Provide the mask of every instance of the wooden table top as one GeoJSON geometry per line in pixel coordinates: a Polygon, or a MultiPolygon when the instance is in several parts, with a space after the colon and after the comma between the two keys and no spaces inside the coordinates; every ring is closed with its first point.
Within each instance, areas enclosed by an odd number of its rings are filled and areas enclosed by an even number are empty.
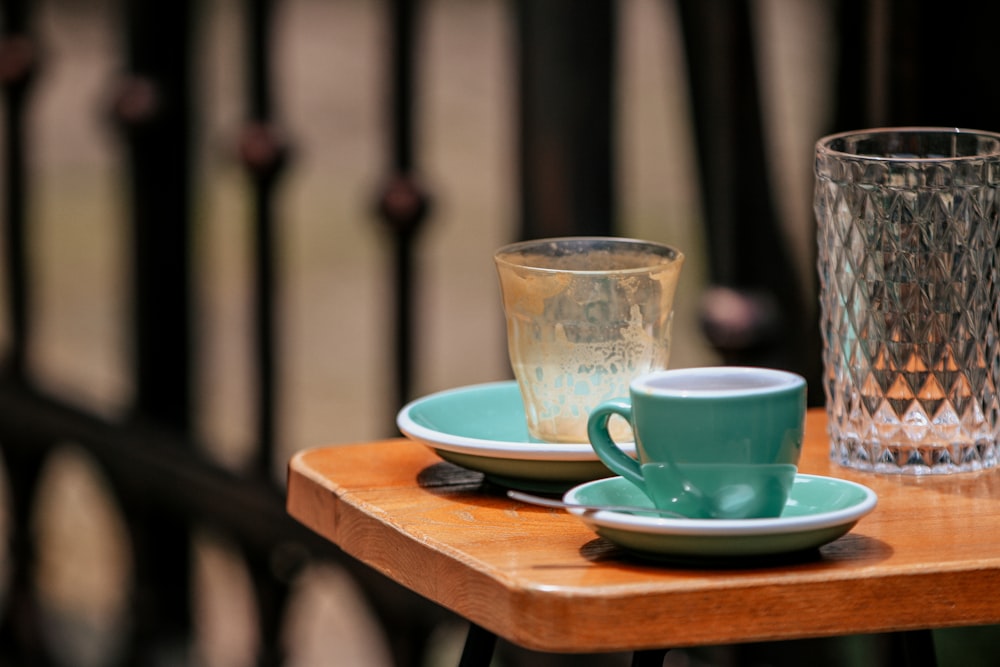
{"type": "Polygon", "coordinates": [[[653,565],[629,556],[563,511],[532,507],[509,499],[474,473],[442,461],[430,448],[405,439],[318,448],[297,453],[289,465],[287,508],[291,515],[353,556],[405,586],[498,635],[530,649],[559,652],[587,652],[631,650],[1000,623],[1000,471],[927,478],[860,473],[829,463],[824,412],[815,410],[809,413],[800,472],[840,477],[863,483],[878,493],[878,506],[846,535],[806,557],[727,568],[705,568],[653,565]]]}

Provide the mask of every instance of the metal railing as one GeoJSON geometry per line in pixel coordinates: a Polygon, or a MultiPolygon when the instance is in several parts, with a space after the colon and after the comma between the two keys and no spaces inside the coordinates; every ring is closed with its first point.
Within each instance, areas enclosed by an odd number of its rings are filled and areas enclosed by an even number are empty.
{"type": "MultiPolygon", "coordinates": [[[[117,420],[98,415],[41,390],[30,373],[34,313],[31,248],[29,110],[34,83],[45,74],[34,19],[40,3],[11,0],[1,4],[0,77],[4,94],[4,269],[7,290],[4,305],[11,334],[0,382],[0,441],[9,481],[11,566],[0,631],[0,656],[15,665],[57,664],[45,637],[35,584],[37,553],[31,523],[41,472],[50,454],[67,441],[85,448],[105,473],[128,530],[132,567],[129,621],[120,664],[161,665],[166,656],[185,655],[192,633],[192,531],[203,525],[218,531],[237,544],[251,579],[257,607],[260,665],[282,665],[281,630],[292,577],[307,557],[332,559],[354,574],[382,624],[390,628],[398,664],[414,664],[440,612],[412,608],[424,603],[343,556],[291,520],[284,511],[283,490],[273,481],[278,388],[277,262],[281,240],[274,202],[289,152],[274,109],[271,38],[274,4],[268,0],[249,0],[241,5],[246,58],[244,120],[236,151],[247,175],[251,205],[254,363],[256,430],[252,463],[239,475],[209,459],[194,434],[197,400],[192,368],[200,339],[193,310],[192,175],[197,100],[194,79],[198,11],[191,0],[171,3],[124,2],[120,7],[126,70],[117,82],[109,111],[124,150],[131,283],[129,316],[133,394],[127,414],[117,420]]],[[[394,42],[403,62],[412,56],[401,48],[413,31],[412,3],[395,2],[394,42]]],[[[409,102],[400,97],[392,110],[401,119],[409,112],[409,102]]],[[[400,207],[386,206],[386,214],[398,228],[400,207]]],[[[397,91],[410,85],[407,72],[396,80],[397,91]]],[[[400,233],[400,254],[410,251],[406,234],[400,233]]],[[[397,372],[405,379],[406,360],[401,354],[397,372]]],[[[400,322],[406,322],[406,298],[401,299],[400,322]]]]}

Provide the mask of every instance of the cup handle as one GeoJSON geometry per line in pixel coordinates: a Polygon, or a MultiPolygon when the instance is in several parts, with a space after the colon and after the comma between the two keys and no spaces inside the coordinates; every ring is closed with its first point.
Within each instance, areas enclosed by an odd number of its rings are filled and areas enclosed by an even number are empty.
{"type": "Polygon", "coordinates": [[[588,434],[591,445],[597,455],[608,468],[641,488],[645,488],[644,482],[639,462],[620,449],[612,438],[608,430],[608,424],[611,417],[616,414],[622,417],[632,424],[632,408],[629,399],[614,399],[599,404],[590,414],[588,420],[588,434]]]}

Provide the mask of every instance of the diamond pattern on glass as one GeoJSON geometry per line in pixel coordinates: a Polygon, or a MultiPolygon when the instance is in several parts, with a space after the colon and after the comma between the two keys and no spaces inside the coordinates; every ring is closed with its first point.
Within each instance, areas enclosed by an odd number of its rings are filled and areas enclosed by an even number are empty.
{"type": "Polygon", "coordinates": [[[1000,350],[998,323],[998,250],[1000,239],[997,193],[1000,160],[996,156],[947,161],[908,160],[874,161],[859,156],[819,151],[816,164],[815,211],[819,225],[818,233],[825,381],[834,459],[845,465],[884,472],[936,473],[983,469],[997,465],[998,413],[997,379],[1000,350]]]}

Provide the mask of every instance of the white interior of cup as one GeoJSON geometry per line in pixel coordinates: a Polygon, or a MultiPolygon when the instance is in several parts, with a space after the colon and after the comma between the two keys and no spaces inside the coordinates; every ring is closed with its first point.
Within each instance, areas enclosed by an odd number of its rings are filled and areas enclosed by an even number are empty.
{"type": "Polygon", "coordinates": [[[776,369],[749,367],[719,367],[676,369],[657,372],[635,379],[632,384],[633,389],[640,392],[661,395],[717,397],[748,395],[773,391],[777,389],[804,385],[805,381],[800,375],[776,369]]]}

